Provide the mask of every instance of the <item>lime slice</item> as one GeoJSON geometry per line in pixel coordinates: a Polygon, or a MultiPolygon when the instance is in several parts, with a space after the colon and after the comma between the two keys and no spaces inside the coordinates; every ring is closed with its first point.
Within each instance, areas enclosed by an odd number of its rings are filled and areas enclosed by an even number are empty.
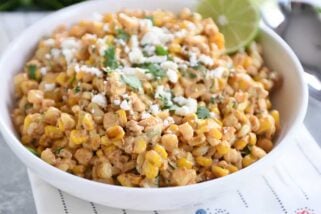
{"type": "Polygon", "coordinates": [[[253,4],[253,0],[202,0],[197,7],[197,11],[204,17],[211,17],[215,22],[218,26],[220,31],[224,35],[225,39],[225,44],[226,52],[230,53],[234,52],[243,48],[251,42],[257,34],[259,25],[260,17],[257,7],[253,4]]]}

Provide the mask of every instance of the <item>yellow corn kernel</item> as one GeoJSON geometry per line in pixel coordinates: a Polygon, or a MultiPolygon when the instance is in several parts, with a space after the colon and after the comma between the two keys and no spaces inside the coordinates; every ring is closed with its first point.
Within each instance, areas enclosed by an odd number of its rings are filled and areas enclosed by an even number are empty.
{"type": "Polygon", "coordinates": [[[182,49],[180,44],[175,42],[172,42],[169,46],[169,51],[171,54],[175,54],[180,53],[182,49]]]}
{"type": "Polygon", "coordinates": [[[119,121],[121,126],[125,126],[127,122],[127,117],[126,112],[122,109],[121,109],[116,112],[119,118],[119,121]]]}
{"type": "Polygon", "coordinates": [[[209,131],[209,129],[208,120],[200,120],[200,121],[197,127],[196,132],[198,134],[202,134],[209,131]]]}
{"type": "Polygon", "coordinates": [[[145,160],[157,167],[160,167],[161,166],[163,161],[161,156],[154,150],[149,150],[151,151],[146,152],[145,156],[145,160]]]}
{"type": "Polygon", "coordinates": [[[236,141],[233,145],[235,149],[239,150],[243,150],[247,144],[246,140],[244,139],[240,139],[236,141]]]}
{"type": "Polygon", "coordinates": [[[63,136],[63,132],[57,127],[53,126],[46,126],[45,129],[45,135],[50,138],[53,139],[57,139],[62,137],[63,136]]]}
{"type": "Polygon", "coordinates": [[[149,179],[153,179],[154,178],[158,175],[159,171],[159,167],[158,167],[154,165],[148,161],[145,161],[142,167],[142,171],[145,176],[149,179]]]}
{"type": "Polygon", "coordinates": [[[246,56],[243,62],[243,67],[246,68],[247,68],[252,65],[252,58],[248,56],[246,56]]]}
{"type": "Polygon", "coordinates": [[[56,78],[55,82],[62,86],[66,85],[68,83],[67,79],[68,80],[67,74],[65,72],[61,72],[61,74],[60,72],[56,78]]]}
{"type": "Polygon", "coordinates": [[[156,144],[153,149],[164,159],[166,159],[168,157],[168,153],[166,151],[164,147],[158,144],[156,144]]]}
{"type": "Polygon", "coordinates": [[[31,136],[27,135],[23,135],[21,138],[22,145],[23,144],[25,145],[30,144],[33,140],[33,138],[31,136]]]}
{"type": "Polygon", "coordinates": [[[84,131],[78,130],[72,130],[70,133],[70,142],[77,145],[80,144],[87,142],[88,138],[88,136],[84,131]]]}
{"type": "Polygon", "coordinates": [[[168,132],[175,134],[177,134],[177,133],[179,129],[178,125],[174,124],[171,124],[167,129],[168,132]]]}
{"type": "Polygon", "coordinates": [[[103,158],[104,156],[104,154],[102,150],[100,149],[96,151],[97,158],[98,157],[103,158]]]}
{"type": "Polygon", "coordinates": [[[207,133],[207,137],[214,138],[220,140],[222,137],[222,132],[217,128],[213,128],[207,133]]]}
{"type": "Polygon", "coordinates": [[[259,119],[260,123],[259,129],[258,129],[257,133],[261,134],[271,129],[272,125],[273,125],[270,117],[263,117],[259,119]]]}
{"type": "Polygon", "coordinates": [[[116,150],[118,148],[114,145],[108,145],[110,146],[103,147],[103,152],[106,154],[110,154],[116,150]]]}
{"type": "Polygon", "coordinates": [[[100,141],[102,145],[103,145],[107,146],[112,145],[112,141],[106,136],[102,136],[101,139],[101,141],[100,141]]]}
{"type": "Polygon", "coordinates": [[[250,165],[256,161],[258,159],[251,154],[249,154],[245,156],[242,161],[242,166],[245,167],[249,166],[250,165]]]}
{"type": "Polygon", "coordinates": [[[280,126],[280,116],[278,111],[276,110],[272,110],[270,113],[271,115],[274,119],[276,127],[279,128],[280,126]]]}
{"type": "Polygon", "coordinates": [[[267,109],[271,109],[272,105],[271,101],[268,99],[266,101],[267,109]]]}
{"type": "Polygon", "coordinates": [[[122,127],[117,125],[115,126],[113,126],[107,129],[107,137],[108,135],[109,139],[114,140],[118,140],[123,138],[125,134],[125,133],[122,127]]]}
{"type": "Polygon", "coordinates": [[[257,137],[255,133],[249,133],[249,144],[251,145],[255,145],[257,141],[257,137]]]}
{"type": "Polygon", "coordinates": [[[89,131],[94,129],[95,127],[95,123],[93,119],[91,114],[87,113],[86,112],[83,116],[82,121],[82,125],[85,129],[89,131]]]}
{"type": "Polygon", "coordinates": [[[199,156],[197,157],[196,158],[196,162],[200,165],[204,167],[208,167],[212,165],[212,161],[213,162],[211,158],[199,156]]]}
{"type": "Polygon", "coordinates": [[[166,134],[161,137],[161,142],[163,146],[164,146],[167,151],[172,152],[174,151],[174,149],[178,148],[178,140],[177,135],[173,134],[166,134]]]}
{"type": "Polygon", "coordinates": [[[192,125],[197,119],[197,115],[193,113],[194,114],[189,114],[184,117],[182,122],[184,123],[187,122],[192,125]]]}
{"type": "Polygon", "coordinates": [[[224,40],[224,35],[221,33],[216,33],[215,36],[215,42],[220,50],[224,49],[225,39],[224,40]]]}
{"type": "Polygon", "coordinates": [[[263,139],[259,139],[257,143],[257,146],[261,147],[265,152],[270,152],[272,150],[273,146],[273,144],[271,140],[266,138],[261,138],[263,139]]]}
{"type": "Polygon", "coordinates": [[[211,170],[214,176],[217,177],[221,177],[225,176],[229,174],[229,170],[227,169],[225,169],[219,166],[213,165],[211,168],[211,170]]]}
{"type": "Polygon", "coordinates": [[[223,122],[219,119],[218,118],[214,118],[214,121],[219,125],[222,127],[223,126],[223,122]]]}
{"type": "Polygon", "coordinates": [[[181,158],[177,161],[177,165],[180,169],[181,168],[191,169],[193,166],[193,162],[192,162],[185,158],[181,158]]]}
{"type": "Polygon", "coordinates": [[[146,140],[142,138],[137,138],[139,139],[135,140],[134,149],[133,147],[133,152],[138,154],[142,153],[146,151],[147,144],[146,140]]]}
{"type": "Polygon", "coordinates": [[[215,107],[210,108],[210,111],[218,115],[220,115],[220,112],[218,107],[217,106],[213,106],[215,107]]]}
{"type": "Polygon", "coordinates": [[[117,177],[118,182],[123,186],[130,187],[131,187],[133,186],[128,176],[125,175],[127,174],[121,174],[118,176],[117,177]]]}
{"type": "Polygon", "coordinates": [[[75,121],[74,120],[70,115],[66,113],[62,113],[60,117],[57,122],[58,128],[62,131],[69,130],[73,129],[75,125],[75,121]]]}
{"type": "Polygon", "coordinates": [[[110,141],[113,142],[111,143],[119,148],[123,148],[124,142],[124,140],[122,139],[114,139],[110,141]]]}
{"type": "Polygon", "coordinates": [[[228,143],[226,142],[221,142],[220,144],[216,145],[216,152],[220,155],[224,155],[228,153],[230,149],[230,147],[228,143]]]}
{"type": "Polygon", "coordinates": [[[229,170],[229,173],[233,173],[239,170],[238,169],[236,166],[235,166],[231,164],[230,164],[226,166],[226,169],[229,170]]]}
{"type": "Polygon", "coordinates": [[[32,115],[27,115],[24,120],[24,124],[23,127],[24,125],[24,130],[27,130],[29,127],[32,121],[32,115]]]}

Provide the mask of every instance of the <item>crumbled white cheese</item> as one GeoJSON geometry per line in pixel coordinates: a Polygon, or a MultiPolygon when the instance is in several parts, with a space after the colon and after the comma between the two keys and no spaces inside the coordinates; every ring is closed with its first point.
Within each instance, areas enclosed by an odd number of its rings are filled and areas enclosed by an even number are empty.
{"type": "Polygon", "coordinates": [[[151,117],[151,114],[147,112],[143,111],[145,112],[142,112],[141,117],[142,121],[144,119],[150,118],[148,117],[151,117]]]}
{"type": "Polygon", "coordinates": [[[93,67],[90,67],[86,65],[83,65],[79,66],[79,64],[76,64],[74,68],[76,72],[76,73],[81,72],[89,73],[94,75],[98,76],[98,77],[102,75],[102,71],[97,68],[93,67]]]}
{"type": "Polygon", "coordinates": [[[118,99],[116,99],[113,101],[114,105],[120,105],[121,101],[118,99]]]}
{"type": "Polygon", "coordinates": [[[42,42],[47,46],[51,47],[55,46],[55,40],[51,38],[47,39],[42,42]]]}
{"type": "Polygon", "coordinates": [[[98,49],[99,54],[100,56],[104,56],[105,52],[107,49],[107,40],[106,42],[107,37],[103,37],[105,38],[98,38],[96,42],[96,46],[98,49]]]}
{"type": "Polygon", "coordinates": [[[151,20],[149,19],[139,19],[139,24],[141,29],[144,30],[150,30],[153,26],[153,24],[151,20]]]}
{"type": "Polygon", "coordinates": [[[131,110],[131,106],[129,102],[130,101],[124,100],[123,100],[120,105],[120,108],[124,110],[131,110]]]}
{"type": "MultiPolygon", "coordinates": [[[[145,71],[146,73],[146,70],[141,68],[131,67],[122,67],[124,68],[119,68],[115,70],[117,72],[128,75],[133,75],[139,78],[140,79],[145,79],[146,76],[147,78],[145,71]]],[[[147,79],[149,79],[148,77],[147,79]]]]}
{"type": "Polygon", "coordinates": [[[170,82],[175,83],[178,81],[178,76],[177,71],[172,69],[168,69],[166,73],[168,78],[170,82]]]}
{"type": "Polygon", "coordinates": [[[47,74],[47,67],[41,67],[40,70],[40,72],[42,75],[43,76],[47,74]]]}
{"type": "Polygon", "coordinates": [[[110,32],[110,25],[108,23],[104,23],[103,26],[103,31],[106,32],[110,32]]]}
{"type": "Polygon", "coordinates": [[[149,63],[161,63],[166,61],[167,60],[167,56],[150,56],[152,57],[147,57],[145,58],[144,62],[149,63]]]}
{"type": "Polygon", "coordinates": [[[170,100],[171,100],[171,96],[172,96],[170,92],[170,91],[165,90],[163,85],[158,85],[160,86],[157,86],[155,94],[155,98],[164,98],[170,100]]]}
{"type": "Polygon", "coordinates": [[[54,59],[56,59],[60,56],[61,52],[59,49],[55,48],[53,48],[53,50],[52,48],[50,52],[54,59]]]}
{"type": "Polygon", "coordinates": [[[216,68],[207,72],[209,73],[207,74],[209,78],[221,78],[223,75],[226,69],[223,67],[218,67],[216,68]]]}
{"type": "Polygon", "coordinates": [[[75,55],[78,50],[79,50],[80,46],[80,42],[75,39],[70,37],[65,39],[61,42],[61,47],[63,56],[64,56],[67,63],[68,64],[75,60],[75,55]]]}
{"type": "Polygon", "coordinates": [[[190,66],[193,66],[191,67],[196,66],[198,65],[198,63],[197,57],[196,53],[192,52],[189,53],[189,58],[190,66]]]}
{"type": "Polygon", "coordinates": [[[106,97],[102,94],[96,94],[98,95],[94,95],[91,100],[92,103],[96,103],[98,105],[102,107],[106,107],[107,105],[107,101],[106,97]]]}
{"type": "Polygon", "coordinates": [[[132,49],[137,48],[139,47],[139,43],[137,35],[132,35],[130,38],[129,42],[130,46],[132,49]]]}
{"type": "Polygon", "coordinates": [[[164,119],[163,123],[164,127],[168,127],[170,125],[175,123],[174,119],[171,117],[166,117],[168,118],[164,119]]]}
{"type": "Polygon", "coordinates": [[[187,31],[186,29],[182,29],[182,30],[175,32],[174,35],[176,38],[182,38],[186,36],[188,32],[187,31]]]}
{"type": "Polygon", "coordinates": [[[164,70],[172,69],[173,70],[177,70],[178,67],[176,63],[171,61],[166,61],[162,63],[161,66],[164,70]]]}
{"type": "Polygon", "coordinates": [[[196,113],[197,109],[197,101],[195,99],[191,98],[185,98],[181,96],[180,97],[176,97],[173,99],[174,101],[175,102],[181,106],[176,107],[175,112],[176,114],[181,116],[185,116],[192,113],[196,113]]]}
{"type": "Polygon", "coordinates": [[[54,90],[56,85],[54,84],[56,83],[47,83],[45,84],[44,85],[44,90],[46,91],[50,91],[54,90]]]}
{"type": "Polygon", "coordinates": [[[144,52],[146,52],[147,55],[150,56],[154,54],[155,52],[155,46],[151,45],[147,45],[143,48],[144,52]]]}
{"type": "Polygon", "coordinates": [[[208,66],[212,66],[214,63],[213,59],[210,57],[206,55],[202,54],[199,56],[199,61],[205,65],[208,66]]]}
{"type": "Polygon", "coordinates": [[[160,111],[159,105],[155,104],[154,104],[150,106],[150,110],[153,115],[157,115],[160,111]]]}
{"type": "Polygon", "coordinates": [[[138,48],[133,48],[131,52],[130,52],[128,56],[129,56],[129,61],[134,64],[139,64],[144,63],[144,59],[145,59],[143,54],[141,50],[138,48]]]}
{"type": "Polygon", "coordinates": [[[170,41],[174,38],[173,34],[166,32],[166,29],[161,28],[157,27],[152,27],[143,37],[141,41],[142,44],[145,45],[149,44],[154,45],[163,45],[170,41]]]}

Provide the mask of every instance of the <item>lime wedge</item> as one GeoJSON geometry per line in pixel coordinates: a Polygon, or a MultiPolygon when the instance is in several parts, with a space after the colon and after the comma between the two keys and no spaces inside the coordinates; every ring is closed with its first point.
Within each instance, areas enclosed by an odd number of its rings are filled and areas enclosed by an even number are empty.
{"type": "Polygon", "coordinates": [[[260,17],[257,7],[253,4],[253,0],[201,0],[196,10],[204,17],[211,17],[215,22],[218,26],[220,31],[224,35],[225,39],[225,47],[227,53],[232,53],[243,48],[251,42],[257,34],[259,25],[260,17]]]}

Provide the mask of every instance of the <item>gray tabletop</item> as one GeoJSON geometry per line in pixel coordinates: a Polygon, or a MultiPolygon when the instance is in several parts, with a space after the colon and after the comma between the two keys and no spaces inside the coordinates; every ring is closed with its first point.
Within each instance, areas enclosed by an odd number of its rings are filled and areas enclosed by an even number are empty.
{"type": "MultiPolygon", "coordinates": [[[[36,210],[32,193],[26,169],[22,163],[17,159],[5,143],[2,137],[0,135],[0,214],[35,214],[36,210]]],[[[12,22],[15,22],[15,29],[11,28],[6,30],[7,36],[0,32],[0,41],[8,40],[9,41],[11,37],[18,34],[21,30],[31,23],[44,15],[39,13],[34,15],[26,14],[20,17],[10,14],[6,14],[6,17],[0,14],[0,29],[7,28],[12,25],[12,22]],[[4,22],[8,24],[5,26],[1,26],[4,22]]],[[[310,131],[316,140],[321,144],[321,131],[320,127],[321,123],[321,104],[310,97],[308,112],[304,122],[306,126],[310,131]]],[[[3,47],[3,43],[0,42],[0,53],[3,47]]]]}

